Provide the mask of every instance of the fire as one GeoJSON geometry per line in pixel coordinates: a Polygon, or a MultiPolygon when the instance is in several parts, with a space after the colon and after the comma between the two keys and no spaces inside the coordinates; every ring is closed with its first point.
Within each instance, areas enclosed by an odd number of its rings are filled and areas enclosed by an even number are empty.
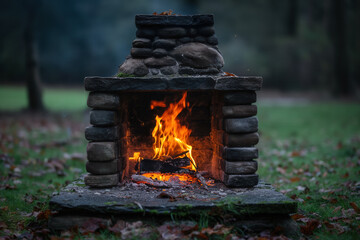
{"type": "Polygon", "coordinates": [[[177,181],[181,184],[193,184],[198,182],[198,179],[193,176],[192,176],[189,174],[185,174],[167,173],[145,173],[141,175],[155,180],[167,182],[170,181],[177,181]]]}
{"type": "MultiPolygon", "coordinates": [[[[185,91],[183,95],[179,102],[174,103],[170,103],[169,107],[165,110],[161,117],[157,115],[155,119],[156,123],[155,127],[152,132],[152,135],[154,139],[153,149],[154,153],[153,159],[160,160],[169,156],[174,158],[182,155],[186,155],[190,160],[191,164],[188,168],[192,170],[196,170],[196,165],[195,161],[192,156],[192,146],[187,143],[191,132],[192,131],[185,126],[180,124],[180,122],[177,118],[181,111],[189,105],[186,101],[187,93],[185,91]]],[[[164,106],[166,102],[151,101],[151,109],[157,106],[164,106]]]]}

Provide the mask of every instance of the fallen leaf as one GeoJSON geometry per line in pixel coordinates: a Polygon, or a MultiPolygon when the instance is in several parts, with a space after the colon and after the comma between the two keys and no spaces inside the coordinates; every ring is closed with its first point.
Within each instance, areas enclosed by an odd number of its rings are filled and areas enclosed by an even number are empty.
{"type": "Polygon", "coordinates": [[[108,228],[109,231],[115,233],[121,233],[121,232],[126,226],[126,222],[122,221],[123,220],[118,220],[113,226],[108,228]]]}
{"type": "Polygon", "coordinates": [[[289,181],[293,182],[297,182],[301,180],[299,177],[294,177],[289,179],[291,180],[289,181]]]}
{"type": "Polygon", "coordinates": [[[301,156],[300,152],[296,151],[294,151],[291,153],[291,157],[297,157],[301,156]]]}
{"type": "Polygon", "coordinates": [[[232,73],[226,72],[224,72],[224,76],[231,76],[235,77],[236,75],[232,73]]]}
{"type": "Polygon", "coordinates": [[[350,202],[350,206],[354,209],[356,213],[360,214],[360,209],[355,202],[350,202]]]}
{"type": "Polygon", "coordinates": [[[347,171],[343,176],[342,174],[342,178],[348,178],[349,177],[349,173],[347,171]]]}
{"type": "Polygon", "coordinates": [[[318,220],[314,219],[310,219],[305,225],[301,226],[300,227],[301,232],[306,235],[312,235],[314,231],[320,224],[320,222],[318,220]]]}
{"type": "Polygon", "coordinates": [[[296,221],[297,220],[302,218],[306,218],[304,215],[296,213],[296,214],[291,215],[291,218],[296,221]]]}

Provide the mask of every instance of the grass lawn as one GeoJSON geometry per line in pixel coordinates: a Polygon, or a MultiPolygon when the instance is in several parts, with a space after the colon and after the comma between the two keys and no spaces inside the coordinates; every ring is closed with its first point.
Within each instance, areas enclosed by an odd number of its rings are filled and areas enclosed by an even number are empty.
{"type": "MultiPolygon", "coordinates": [[[[43,90],[43,98],[45,106],[48,110],[55,111],[65,110],[68,111],[76,111],[85,109],[87,107],[86,104],[87,94],[85,90],[78,89],[64,88],[51,88],[45,87],[43,90]]],[[[0,111],[16,111],[21,110],[27,107],[27,95],[26,88],[22,86],[8,86],[0,85],[0,111]]]]}
{"type": "MultiPolygon", "coordinates": [[[[258,110],[259,125],[261,140],[258,146],[260,151],[258,175],[271,183],[280,191],[299,202],[299,213],[296,217],[305,232],[308,228],[307,222],[315,223],[315,229],[311,238],[316,239],[358,239],[360,228],[360,192],[360,105],[334,102],[287,106],[259,105],[258,110]]],[[[45,89],[45,102],[49,109],[56,111],[46,115],[32,115],[25,113],[9,113],[0,115],[0,238],[7,235],[24,236],[38,229],[39,235],[48,233],[44,228],[48,214],[47,207],[49,195],[84,172],[86,147],[86,142],[83,136],[84,128],[88,123],[86,113],[82,110],[86,108],[86,92],[79,90],[45,89]],[[58,110],[66,110],[72,113],[65,113],[58,110]]],[[[26,106],[24,89],[18,88],[0,87],[0,111],[19,110],[26,106]]],[[[107,239],[111,236],[106,231],[97,237],[107,239]]]]}

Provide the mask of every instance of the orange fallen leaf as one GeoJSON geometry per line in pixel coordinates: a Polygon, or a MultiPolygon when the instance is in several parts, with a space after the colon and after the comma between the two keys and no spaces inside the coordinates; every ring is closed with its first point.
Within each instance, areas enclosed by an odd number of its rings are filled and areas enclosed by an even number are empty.
{"type": "Polygon", "coordinates": [[[305,216],[301,214],[296,213],[296,214],[291,215],[291,218],[296,221],[297,220],[303,218],[305,218],[305,216]]]}
{"type": "Polygon", "coordinates": [[[301,180],[299,177],[294,177],[289,179],[291,180],[289,181],[293,182],[297,182],[301,180]]]}
{"type": "Polygon", "coordinates": [[[317,220],[315,219],[311,219],[305,224],[307,225],[300,226],[300,229],[303,234],[308,235],[312,235],[314,231],[320,224],[321,223],[317,220]]]}
{"type": "Polygon", "coordinates": [[[291,157],[296,157],[301,156],[300,152],[296,151],[294,151],[291,153],[291,157]]]}
{"type": "Polygon", "coordinates": [[[360,209],[355,202],[350,202],[351,207],[355,210],[356,213],[360,214],[360,209]]]}
{"type": "Polygon", "coordinates": [[[175,14],[174,14],[172,10],[168,10],[170,11],[165,11],[160,13],[154,12],[153,11],[152,15],[161,15],[166,16],[177,15],[175,14]]]}
{"type": "Polygon", "coordinates": [[[224,72],[225,76],[231,76],[235,77],[236,75],[232,73],[226,72],[224,72]]]}

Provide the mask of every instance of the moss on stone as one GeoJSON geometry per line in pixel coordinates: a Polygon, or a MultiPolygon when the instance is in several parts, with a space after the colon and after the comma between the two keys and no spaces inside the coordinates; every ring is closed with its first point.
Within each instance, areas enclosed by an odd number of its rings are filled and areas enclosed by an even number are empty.
{"type": "Polygon", "coordinates": [[[136,76],[132,74],[122,73],[124,72],[120,72],[115,76],[118,77],[136,77],[136,76]]]}

